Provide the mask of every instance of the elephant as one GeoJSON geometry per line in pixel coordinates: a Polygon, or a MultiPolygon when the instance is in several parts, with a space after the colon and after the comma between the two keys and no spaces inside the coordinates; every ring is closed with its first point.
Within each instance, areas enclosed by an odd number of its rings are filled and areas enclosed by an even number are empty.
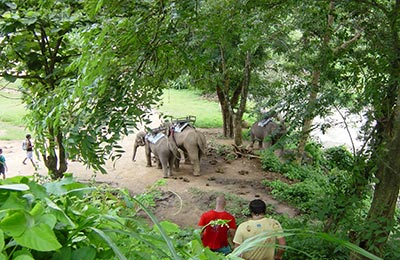
{"type": "Polygon", "coordinates": [[[256,122],[252,126],[250,131],[251,139],[251,143],[250,148],[253,148],[255,141],[258,141],[259,149],[267,148],[275,144],[278,140],[281,137],[287,133],[287,130],[285,125],[282,120],[279,124],[274,122],[272,118],[267,118],[256,122]],[[266,143],[265,137],[271,137],[266,143]]]}
{"type": "Polygon", "coordinates": [[[153,153],[156,159],[158,168],[162,168],[164,177],[165,178],[171,177],[173,173],[172,169],[175,164],[176,166],[177,157],[179,153],[178,149],[174,141],[169,138],[162,132],[148,134],[143,131],[137,132],[136,138],[134,143],[133,154],[132,160],[135,161],[136,151],[139,146],[145,146],[145,152],[147,164],[146,167],[151,167],[151,153],[153,153]]]}
{"type": "Polygon", "coordinates": [[[185,158],[185,163],[193,165],[193,176],[200,176],[200,162],[201,158],[206,152],[206,139],[203,133],[197,130],[192,126],[188,123],[184,123],[180,122],[179,124],[174,124],[166,123],[168,136],[172,138],[175,142],[178,148],[182,150],[185,158]]]}

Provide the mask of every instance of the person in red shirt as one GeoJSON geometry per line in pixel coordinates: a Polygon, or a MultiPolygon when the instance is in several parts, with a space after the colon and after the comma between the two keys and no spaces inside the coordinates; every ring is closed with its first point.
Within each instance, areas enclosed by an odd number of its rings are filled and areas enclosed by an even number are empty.
{"type": "Polygon", "coordinates": [[[209,247],[213,251],[220,252],[226,255],[230,253],[232,250],[228,241],[228,236],[231,242],[234,236],[236,228],[236,222],[234,216],[229,213],[225,211],[226,201],[224,196],[218,196],[216,199],[216,206],[214,210],[210,210],[202,214],[199,221],[198,225],[202,228],[201,236],[202,242],[205,247],[209,247]]]}

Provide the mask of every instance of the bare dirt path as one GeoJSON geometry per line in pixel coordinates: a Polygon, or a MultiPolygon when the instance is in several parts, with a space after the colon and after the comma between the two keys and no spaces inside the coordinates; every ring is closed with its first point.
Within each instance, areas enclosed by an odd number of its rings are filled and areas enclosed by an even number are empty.
{"type": "MultiPolygon", "coordinates": [[[[166,185],[162,187],[166,194],[156,211],[158,218],[172,221],[183,227],[196,227],[200,214],[209,207],[210,197],[204,195],[220,192],[233,194],[248,201],[256,198],[260,198],[273,205],[277,213],[293,216],[297,214],[296,210],[274,199],[260,182],[264,179],[275,179],[280,177],[276,174],[265,172],[261,170],[260,162],[256,159],[240,158],[231,162],[225,160],[214,152],[210,151],[202,160],[201,165],[202,169],[201,176],[196,177],[191,174],[191,165],[181,164],[179,171],[174,173],[173,178],[166,179],[166,185]],[[192,192],[197,190],[201,192],[192,192]]],[[[132,148],[135,136],[133,134],[124,138],[120,143],[126,152],[114,165],[111,161],[106,166],[108,174],[96,173],[96,181],[109,184],[114,187],[121,187],[126,188],[133,194],[141,193],[160,179],[162,179],[161,169],[151,168],[146,167],[146,163],[144,155],[144,148],[138,149],[136,161],[132,162],[132,148]]],[[[25,154],[21,147],[22,140],[17,141],[0,141],[0,145],[6,158],[9,169],[8,177],[19,175],[32,175],[34,171],[32,164],[22,165],[25,154]]],[[[86,182],[92,179],[94,173],[79,162],[70,162],[68,172],[73,173],[77,180],[86,182]]],[[[208,143],[218,143],[230,145],[233,141],[217,138],[221,135],[217,129],[211,130],[201,129],[206,135],[208,143]]],[[[43,163],[39,160],[39,174],[48,175],[43,163]]]]}

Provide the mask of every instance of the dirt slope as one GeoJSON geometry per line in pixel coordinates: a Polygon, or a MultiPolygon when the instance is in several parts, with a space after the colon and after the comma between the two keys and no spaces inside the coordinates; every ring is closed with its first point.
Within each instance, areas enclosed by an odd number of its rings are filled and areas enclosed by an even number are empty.
{"type": "MultiPolygon", "coordinates": [[[[155,213],[161,219],[171,220],[183,227],[189,226],[196,227],[199,216],[212,202],[207,194],[212,194],[216,192],[230,193],[249,201],[255,198],[260,198],[270,204],[274,205],[276,212],[293,216],[297,214],[296,210],[274,199],[260,182],[264,179],[276,179],[281,177],[272,173],[268,173],[261,170],[260,163],[257,159],[240,158],[231,162],[218,155],[214,149],[209,149],[208,153],[201,161],[202,172],[200,177],[196,177],[191,174],[191,165],[182,164],[178,172],[174,172],[174,177],[166,180],[166,185],[161,188],[165,191],[164,197],[160,199],[155,213]]],[[[109,173],[105,175],[99,173],[95,174],[78,162],[70,162],[68,171],[73,173],[79,181],[90,181],[94,175],[98,182],[107,183],[115,187],[125,187],[133,194],[140,193],[163,177],[160,169],[146,167],[144,148],[138,150],[136,161],[132,162],[132,149],[134,134],[122,139],[121,144],[127,152],[113,165],[110,161],[106,167],[109,173]]],[[[26,153],[21,148],[21,140],[16,141],[1,141],[0,145],[3,149],[9,168],[8,177],[19,175],[32,175],[34,170],[31,164],[23,165],[22,161],[26,153]]],[[[222,134],[216,129],[212,130],[200,129],[206,136],[210,147],[217,144],[231,145],[232,141],[218,138],[222,134]]],[[[46,175],[46,170],[42,161],[38,161],[40,174],[46,175]]]]}

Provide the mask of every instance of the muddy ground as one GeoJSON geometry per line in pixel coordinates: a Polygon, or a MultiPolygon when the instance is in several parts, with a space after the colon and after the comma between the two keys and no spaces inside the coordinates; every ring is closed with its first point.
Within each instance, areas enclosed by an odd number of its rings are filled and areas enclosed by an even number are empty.
{"type": "MultiPolygon", "coordinates": [[[[295,209],[274,199],[266,188],[261,182],[266,179],[273,180],[283,178],[278,174],[262,171],[259,159],[243,157],[232,160],[227,160],[222,148],[232,147],[232,140],[222,138],[221,129],[198,129],[207,135],[208,151],[201,161],[201,176],[196,177],[191,174],[192,166],[181,163],[179,171],[175,172],[172,178],[166,179],[166,185],[160,187],[163,191],[162,196],[157,201],[157,207],[154,212],[160,220],[169,220],[183,227],[196,227],[199,216],[213,204],[216,193],[230,194],[246,201],[256,198],[260,198],[272,205],[276,213],[294,216],[298,213],[295,209]]],[[[114,165],[111,161],[105,166],[109,174],[94,173],[79,162],[69,162],[69,171],[80,181],[88,182],[95,176],[97,182],[109,184],[114,187],[125,187],[134,195],[145,191],[162,177],[161,169],[146,167],[144,148],[139,148],[135,162],[132,161],[132,148],[135,135],[133,134],[124,138],[120,143],[126,152],[114,165]]],[[[0,145],[6,158],[9,169],[8,177],[19,175],[31,175],[35,172],[32,164],[22,165],[25,154],[21,147],[21,140],[16,141],[1,141],[0,145]]],[[[36,157],[39,167],[39,174],[46,175],[46,169],[42,161],[36,157]]]]}

